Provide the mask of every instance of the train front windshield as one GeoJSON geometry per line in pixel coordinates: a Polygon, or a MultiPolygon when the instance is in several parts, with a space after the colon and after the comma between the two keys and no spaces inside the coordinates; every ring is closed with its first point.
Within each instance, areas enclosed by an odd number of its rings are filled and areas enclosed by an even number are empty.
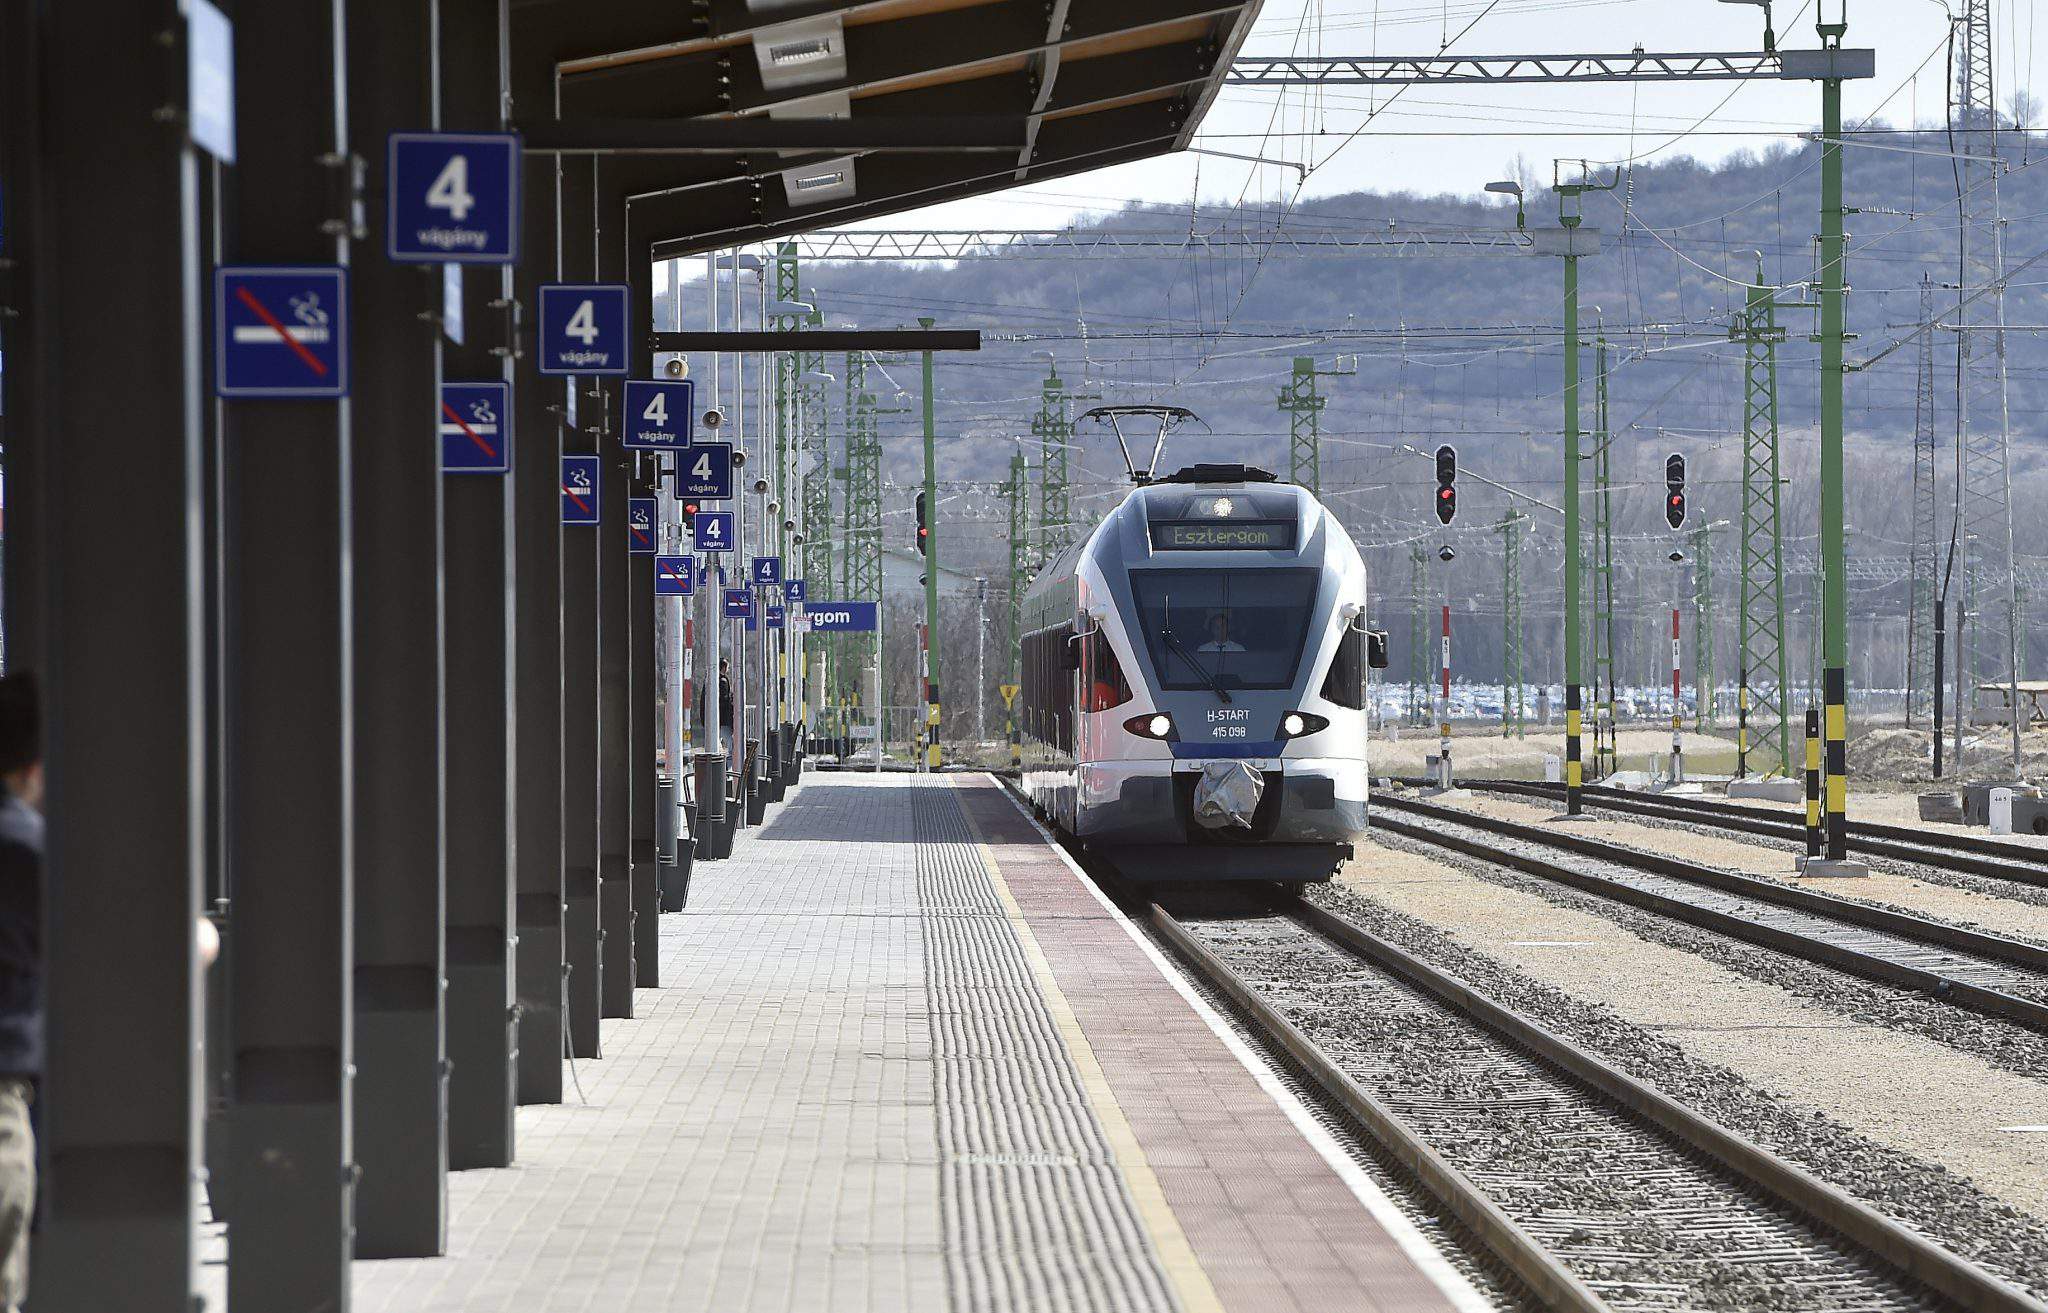
{"type": "Polygon", "coordinates": [[[1316,591],[1317,573],[1312,569],[1198,570],[1135,570],[1129,575],[1145,641],[1155,670],[1166,689],[1282,689],[1292,685],[1305,640],[1316,591]]]}

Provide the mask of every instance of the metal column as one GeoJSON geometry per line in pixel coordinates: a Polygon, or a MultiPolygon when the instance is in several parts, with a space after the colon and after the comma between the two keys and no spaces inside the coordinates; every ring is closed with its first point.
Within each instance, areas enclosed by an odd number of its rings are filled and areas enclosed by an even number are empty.
{"type": "MultiPolygon", "coordinates": [[[[564,925],[570,1047],[575,1057],[599,1057],[600,972],[605,947],[599,913],[597,651],[599,530],[571,526],[560,531],[562,616],[561,639],[561,778],[565,900],[564,925]]],[[[578,156],[561,164],[561,271],[567,282],[594,281],[594,161],[578,156]]],[[[568,379],[564,453],[595,454],[602,422],[601,399],[588,377],[568,379]]],[[[548,511],[559,525],[559,494],[548,511]]],[[[613,488],[604,486],[599,496],[610,496],[613,488]]],[[[550,477],[559,485],[559,466],[550,477]]]]}
{"type": "MultiPolygon", "coordinates": [[[[628,468],[632,458],[611,439],[611,417],[622,404],[616,379],[599,378],[585,392],[595,403],[592,418],[606,430],[593,436],[601,457],[600,524],[595,530],[597,606],[596,620],[597,826],[600,918],[608,951],[603,964],[600,1007],[603,1017],[632,1017],[635,976],[635,907],[632,882],[629,717],[629,651],[632,646],[628,500],[632,493],[628,468]]],[[[617,183],[615,162],[599,156],[595,192],[596,282],[625,282],[625,195],[617,183]]],[[[629,304],[629,327],[646,314],[646,306],[629,304]]]]}
{"type": "Polygon", "coordinates": [[[180,124],[160,118],[169,67],[184,67],[153,42],[108,40],[108,33],[164,33],[183,41],[175,6],[160,0],[114,0],[90,7],[48,1],[0,6],[0,327],[7,355],[4,431],[10,484],[6,594],[10,665],[41,671],[45,697],[48,804],[44,955],[49,1039],[39,1133],[48,1171],[34,1277],[36,1307],[115,1313],[182,1313],[191,1306],[200,1096],[201,983],[190,930],[199,911],[204,787],[201,541],[201,331],[196,159],[180,124]],[[149,349],[122,354],[112,370],[101,346],[109,306],[149,349]],[[120,475],[119,533],[87,510],[110,496],[120,475]],[[148,679],[136,678],[137,647],[148,650],[148,679]]]}
{"type": "MultiPolygon", "coordinates": [[[[444,475],[447,764],[447,1046],[452,1065],[448,1096],[449,1165],[458,1168],[506,1166],[514,1160],[514,1114],[519,1045],[514,975],[517,946],[513,866],[516,730],[514,626],[518,576],[511,538],[516,474],[444,475]]],[[[453,130],[497,131],[503,123],[503,17],[499,0],[440,0],[443,121],[453,130]]],[[[510,381],[507,303],[512,272],[503,266],[464,267],[464,344],[443,346],[444,376],[451,380],[510,381]]],[[[529,436],[514,426],[510,433],[515,448],[529,436]]]]}
{"type": "MultiPolygon", "coordinates": [[[[235,874],[232,947],[227,970],[234,1020],[229,1303],[242,1309],[348,1308],[355,1168],[352,1132],[354,813],[351,473],[351,403],[331,401],[237,400],[224,404],[224,454],[228,477],[225,680],[231,711],[229,858],[235,874]]],[[[231,196],[223,205],[227,249],[236,262],[327,265],[349,259],[343,39],[348,0],[278,0],[242,8],[236,31],[238,103],[263,109],[242,115],[231,196]]],[[[355,342],[402,325],[356,326],[355,342]]]]}
{"type": "MultiPolygon", "coordinates": [[[[564,379],[536,377],[531,370],[515,371],[512,548],[519,588],[513,619],[513,693],[517,730],[513,753],[516,797],[514,849],[517,923],[518,1102],[559,1103],[563,1094],[564,1003],[571,981],[565,977],[564,896],[563,541],[560,519],[560,464],[570,391],[564,379]]],[[[514,273],[516,349],[528,352],[538,285],[561,275],[559,159],[540,155],[525,161],[523,255],[514,273]]],[[[555,100],[553,62],[544,52],[514,47],[512,111],[531,116],[553,111],[555,100]]]]}
{"type": "MultiPolygon", "coordinates": [[[[442,492],[432,418],[438,399],[440,270],[390,262],[373,249],[353,267],[352,309],[356,322],[349,481],[354,489],[352,590],[355,678],[374,694],[354,701],[355,955],[355,1143],[361,1174],[356,1197],[356,1254],[360,1257],[431,1257],[446,1251],[448,1135],[443,939],[445,916],[443,776],[445,754],[442,586],[442,492]]],[[[346,34],[360,94],[349,98],[349,137],[366,153],[369,213],[386,212],[384,143],[389,132],[436,125],[433,16],[428,0],[352,6],[346,34]]],[[[249,174],[240,185],[261,189],[262,175],[249,174]]]]}
{"type": "MultiPolygon", "coordinates": [[[[656,811],[658,783],[656,690],[659,678],[655,632],[654,555],[627,555],[629,530],[620,529],[619,560],[626,565],[627,728],[624,770],[629,799],[629,845],[631,902],[634,912],[632,943],[635,982],[641,987],[659,986],[659,850],[656,811]]],[[[654,290],[648,242],[633,229],[630,203],[620,207],[616,219],[622,244],[623,280],[629,285],[629,356],[633,377],[654,378],[653,354],[644,334],[658,327],[653,318],[654,290]]],[[[630,495],[652,499],[658,493],[653,474],[657,457],[626,455],[630,495]]],[[[625,506],[619,508],[623,527],[625,506]]]]}

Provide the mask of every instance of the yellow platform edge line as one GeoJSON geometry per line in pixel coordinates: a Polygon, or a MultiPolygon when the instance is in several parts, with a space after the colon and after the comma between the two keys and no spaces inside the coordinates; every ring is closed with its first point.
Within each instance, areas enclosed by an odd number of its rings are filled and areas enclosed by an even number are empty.
{"type": "Polygon", "coordinates": [[[1223,1304],[1179,1222],[1119,1102],[1026,919],[1004,879],[990,845],[967,805],[964,793],[956,782],[953,788],[974,838],[979,856],[1026,957],[1095,1116],[1100,1123],[1140,1217],[1152,1239],[1162,1267],[1185,1313],[1223,1313],[1223,1304]]]}

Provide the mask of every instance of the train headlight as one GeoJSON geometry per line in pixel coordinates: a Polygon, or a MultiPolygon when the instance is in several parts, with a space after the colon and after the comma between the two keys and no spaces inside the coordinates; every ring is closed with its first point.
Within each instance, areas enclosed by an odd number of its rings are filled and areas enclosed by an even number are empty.
{"type": "Polygon", "coordinates": [[[1299,738],[1318,733],[1329,726],[1327,718],[1311,713],[1299,711],[1290,711],[1283,716],[1280,729],[1280,738],[1285,739],[1299,738]]]}
{"type": "Polygon", "coordinates": [[[1123,723],[1124,730],[1138,736],[1160,741],[1173,741],[1177,736],[1171,717],[1167,713],[1155,712],[1130,718],[1123,723]]]}

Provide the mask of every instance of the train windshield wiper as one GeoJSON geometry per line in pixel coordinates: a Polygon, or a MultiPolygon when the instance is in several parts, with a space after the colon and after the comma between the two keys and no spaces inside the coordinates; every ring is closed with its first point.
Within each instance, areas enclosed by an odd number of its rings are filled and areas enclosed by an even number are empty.
{"type": "Polygon", "coordinates": [[[1230,694],[1221,684],[1217,677],[1193,655],[1170,628],[1162,628],[1161,635],[1171,651],[1180,656],[1204,681],[1217,695],[1222,703],[1228,704],[1232,702],[1230,694]]]}

